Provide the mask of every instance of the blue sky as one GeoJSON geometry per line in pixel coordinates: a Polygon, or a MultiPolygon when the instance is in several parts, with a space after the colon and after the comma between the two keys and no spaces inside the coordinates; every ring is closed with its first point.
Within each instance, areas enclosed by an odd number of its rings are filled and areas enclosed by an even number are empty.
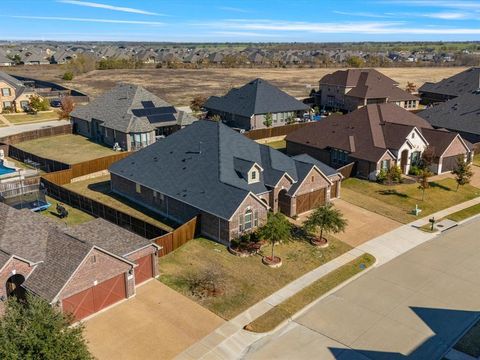
{"type": "Polygon", "coordinates": [[[415,41],[440,40],[447,41],[480,40],[480,0],[262,0],[94,0],[90,1],[70,0],[0,0],[0,39],[15,40],[82,40],[169,41],[204,42],[293,42],[376,41],[415,41]]]}

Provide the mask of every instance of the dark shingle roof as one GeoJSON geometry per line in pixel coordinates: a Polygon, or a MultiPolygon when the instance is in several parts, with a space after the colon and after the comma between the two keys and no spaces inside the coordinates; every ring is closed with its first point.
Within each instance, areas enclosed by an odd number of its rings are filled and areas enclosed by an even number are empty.
{"type": "Polygon", "coordinates": [[[431,128],[430,124],[416,115],[393,104],[372,104],[361,108],[346,115],[329,117],[319,122],[313,123],[288,135],[286,139],[289,141],[323,149],[328,148],[334,148],[344,150],[350,153],[352,157],[377,162],[387,149],[396,150],[406,141],[406,136],[415,128],[431,128]]]}
{"type": "Polygon", "coordinates": [[[171,135],[165,139],[137,152],[125,159],[115,163],[110,168],[111,172],[207,212],[228,220],[249,193],[259,194],[269,191],[268,187],[274,186],[286,173],[295,181],[300,181],[295,160],[267,146],[259,144],[234,131],[220,122],[206,121],[198,121],[191,126],[171,135]],[[248,184],[245,174],[256,162],[263,170],[259,183],[248,184]]]}
{"type": "Polygon", "coordinates": [[[320,84],[332,85],[346,87],[354,87],[345,96],[369,99],[374,98],[387,98],[391,101],[410,100],[419,100],[417,97],[399,88],[397,83],[392,79],[386,76],[374,69],[351,69],[347,70],[339,70],[331,74],[327,74],[320,80],[320,84]]]}
{"type": "Polygon", "coordinates": [[[473,67],[436,83],[427,82],[419,88],[419,93],[425,92],[445,95],[450,96],[459,96],[463,94],[471,93],[480,89],[480,67],[473,67]]]}
{"type": "Polygon", "coordinates": [[[285,112],[308,110],[309,107],[265,80],[261,79],[256,79],[239,88],[235,88],[231,90],[225,95],[221,97],[213,96],[208,99],[204,106],[206,109],[213,110],[240,115],[246,117],[250,117],[255,114],[261,114],[285,112]]]}
{"type": "Polygon", "coordinates": [[[418,115],[430,123],[432,126],[440,128],[445,128],[456,131],[480,135],[480,93],[467,93],[443,103],[436,105],[418,113],[418,115]]]}
{"type": "Polygon", "coordinates": [[[135,234],[127,230],[100,218],[67,229],[66,232],[70,235],[76,238],[97,246],[119,256],[125,256],[141,248],[152,245],[151,241],[135,234]]]}
{"type": "Polygon", "coordinates": [[[186,126],[197,120],[194,117],[181,111],[177,111],[173,106],[140,86],[129,84],[120,84],[103,94],[87,105],[77,107],[71,114],[72,117],[78,118],[89,122],[93,119],[103,122],[102,126],[126,133],[135,132],[148,132],[153,130],[158,127],[174,125],[186,126]]]}

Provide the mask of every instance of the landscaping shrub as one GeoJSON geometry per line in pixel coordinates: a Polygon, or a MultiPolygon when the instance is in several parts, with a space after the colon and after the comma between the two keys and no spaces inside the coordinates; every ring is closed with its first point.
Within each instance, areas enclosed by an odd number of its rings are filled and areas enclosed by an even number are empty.
{"type": "Polygon", "coordinates": [[[385,169],[381,169],[376,178],[376,181],[379,183],[384,184],[386,182],[387,178],[387,171],[385,169]]]}
{"type": "Polygon", "coordinates": [[[418,176],[421,174],[422,170],[420,167],[414,165],[412,166],[411,166],[409,171],[409,175],[418,176]]]}
{"type": "Polygon", "coordinates": [[[70,81],[73,80],[74,76],[73,72],[69,71],[68,71],[63,74],[62,79],[66,81],[70,81]]]}
{"type": "Polygon", "coordinates": [[[225,285],[225,279],[222,271],[214,264],[209,267],[201,270],[201,272],[192,272],[187,275],[185,281],[188,286],[188,288],[192,295],[198,298],[203,299],[210,297],[220,296],[224,293],[225,285]]]}
{"type": "Polygon", "coordinates": [[[41,98],[40,96],[36,95],[32,95],[30,98],[29,105],[31,110],[35,113],[39,111],[44,111],[49,110],[50,106],[48,99],[41,98]]]}

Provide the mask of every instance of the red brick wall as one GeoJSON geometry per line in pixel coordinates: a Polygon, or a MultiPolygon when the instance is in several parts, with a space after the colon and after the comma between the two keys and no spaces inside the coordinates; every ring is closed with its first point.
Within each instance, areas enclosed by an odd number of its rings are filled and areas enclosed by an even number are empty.
{"type": "MultiPolygon", "coordinates": [[[[8,279],[12,276],[14,271],[17,274],[22,274],[26,279],[34,268],[27,263],[17,259],[13,258],[8,262],[0,272],[0,296],[6,296],[6,283],[8,279]]],[[[4,311],[4,306],[3,302],[0,302],[0,315],[2,315],[4,311]]]]}
{"type": "Polygon", "coordinates": [[[150,254],[152,257],[153,272],[155,277],[159,274],[158,267],[158,263],[156,258],[155,255],[156,248],[153,246],[149,246],[149,247],[142,249],[131,254],[127,256],[128,259],[133,262],[138,259],[148,255],[150,254]]]}
{"type": "MultiPolygon", "coordinates": [[[[131,267],[132,266],[112,256],[100,251],[94,249],[84,261],[65,287],[60,294],[59,299],[63,299],[94,286],[95,279],[99,284],[122,273],[128,273],[131,267]],[[95,256],[96,262],[92,261],[93,256],[95,256]]],[[[134,294],[130,293],[126,295],[129,297],[134,294]]],[[[131,281],[134,282],[133,278],[131,281]]]]}
{"type": "MultiPolygon", "coordinates": [[[[239,230],[239,226],[240,214],[245,214],[246,210],[250,207],[253,213],[258,210],[258,227],[260,227],[266,223],[268,210],[265,207],[261,202],[261,200],[258,200],[251,195],[245,199],[239,208],[233,216],[229,224],[229,239],[231,240],[236,238],[240,236],[239,230]]],[[[252,214],[252,226],[254,220],[252,214]]],[[[252,231],[256,229],[255,227],[252,227],[252,231]]]]}

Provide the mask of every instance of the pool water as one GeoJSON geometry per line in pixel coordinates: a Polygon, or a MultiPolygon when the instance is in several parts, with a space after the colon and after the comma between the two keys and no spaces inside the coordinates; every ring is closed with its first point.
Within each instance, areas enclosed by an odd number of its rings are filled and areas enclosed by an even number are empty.
{"type": "Polygon", "coordinates": [[[0,160],[0,176],[7,174],[8,174],[12,173],[16,171],[15,169],[4,166],[3,161],[0,160]]]}

